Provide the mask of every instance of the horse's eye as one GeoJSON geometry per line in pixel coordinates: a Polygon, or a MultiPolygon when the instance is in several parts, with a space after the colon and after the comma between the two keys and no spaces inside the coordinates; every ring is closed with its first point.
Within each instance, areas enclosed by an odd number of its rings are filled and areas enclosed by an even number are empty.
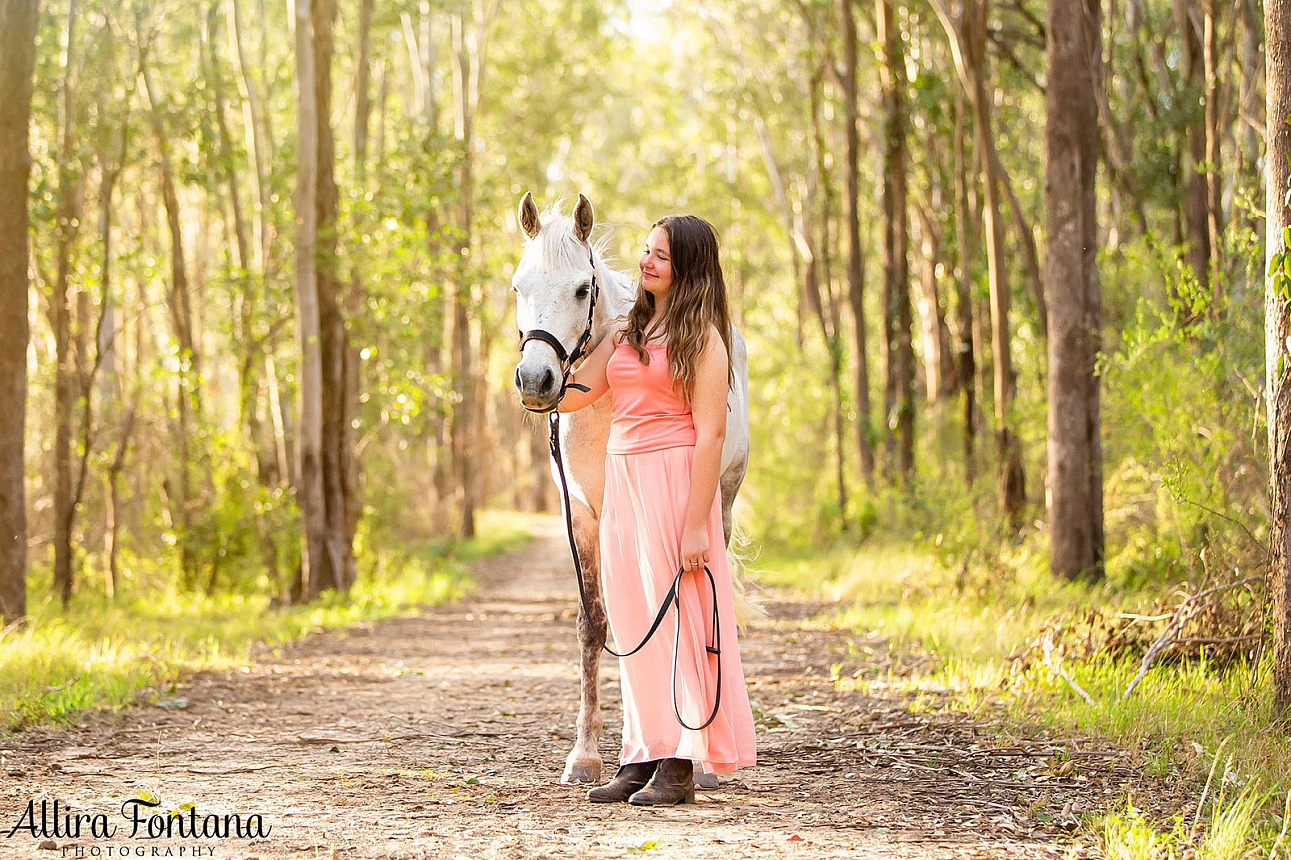
{"type": "Polygon", "coordinates": [[[587,283],[579,286],[576,292],[576,298],[580,300],[587,298],[590,292],[590,287],[587,283]]]}

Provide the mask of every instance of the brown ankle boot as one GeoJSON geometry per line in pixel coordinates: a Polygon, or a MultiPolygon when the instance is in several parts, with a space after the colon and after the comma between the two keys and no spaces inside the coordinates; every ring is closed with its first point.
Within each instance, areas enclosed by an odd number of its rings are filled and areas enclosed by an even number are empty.
{"type": "Polygon", "coordinates": [[[646,786],[629,797],[629,804],[640,806],[663,806],[694,802],[693,765],[690,760],[670,758],[662,760],[646,786]]]}
{"type": "Polygon", "coordinates": [[[655,771],[658,761],[631,763],[622,765],[614,778],[608,783],[595,787],[588,791],[587,796],[590,801],[600,803],[625,802],[635,793],[645,786],[655,771]]]}

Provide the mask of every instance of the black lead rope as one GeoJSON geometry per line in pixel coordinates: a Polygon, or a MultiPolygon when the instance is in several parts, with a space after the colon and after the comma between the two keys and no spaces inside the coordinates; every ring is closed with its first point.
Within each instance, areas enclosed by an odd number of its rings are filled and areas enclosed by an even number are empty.
{"type": "MultiPolygon", "coordinates": [[[[712,621],[710,629],[712,645],[705,644],[705,652],[717,657],[716,691],[712,711],[704,722],[698,726],[688,725],[681,715],[677,694],[677,673],[679,661],[681,622],[680,583],[686,569],[679,569],[671,584],[649,629],[642,640],[630,650],[620,653],[603,643],[602,649],[614,657],[626,658],[642,650],[660,628],[669,608],[676,609],[672,670],[670,683],[675,716],[682,727],[696,732],[708,727],[716,718],[721,702],[722,667],[720,647],[720,621],[715,577],[706,563],[704,569],[708,579],[712,596],[712,621]]],[[[591,617],[580,558],[573,530],[569,491],[559,441],[559,413],[554,411],[549,414],[549,447],[561,481],[563,508],[568,541],[573,559],[580,601],[584,616],[591,624],[591,617]]]]}

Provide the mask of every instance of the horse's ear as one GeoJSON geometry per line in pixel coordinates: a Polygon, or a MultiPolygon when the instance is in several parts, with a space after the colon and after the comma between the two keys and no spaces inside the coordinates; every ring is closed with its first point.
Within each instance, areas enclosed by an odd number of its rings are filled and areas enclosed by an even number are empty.
{"type": "Polygon", "coordinates": [[[526,236],[532,239],[538,234],[541,228],[539,213],[531,193],[526,192],[520,204],[518,212],[519,222],[526,236]]]}
{"type": "Polygon", "coordinates": [[[579,241],[587,241],[593,228],[595,219],[593,207],[589,200],[581,192],[573,214],[575,233],[579,241]]]}

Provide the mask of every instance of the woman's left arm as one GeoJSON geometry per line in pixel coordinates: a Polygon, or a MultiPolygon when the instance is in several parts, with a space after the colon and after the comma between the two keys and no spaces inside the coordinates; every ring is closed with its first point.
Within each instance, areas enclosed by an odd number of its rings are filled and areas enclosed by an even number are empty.
{"type": "Polygon", "coordinates": [[[690,493],[686,509],[681,546],[681,562],[684,569],[700,568],[710,560],[710,553],[720,551],[723,547],[710,547],[707,526],[708,517],[718,486],[727,415],[728,367],[724,344],[716,328],[710,326],[706,344],[700,356],[691,402],[696,438],[691,474],[690,493]]]}

